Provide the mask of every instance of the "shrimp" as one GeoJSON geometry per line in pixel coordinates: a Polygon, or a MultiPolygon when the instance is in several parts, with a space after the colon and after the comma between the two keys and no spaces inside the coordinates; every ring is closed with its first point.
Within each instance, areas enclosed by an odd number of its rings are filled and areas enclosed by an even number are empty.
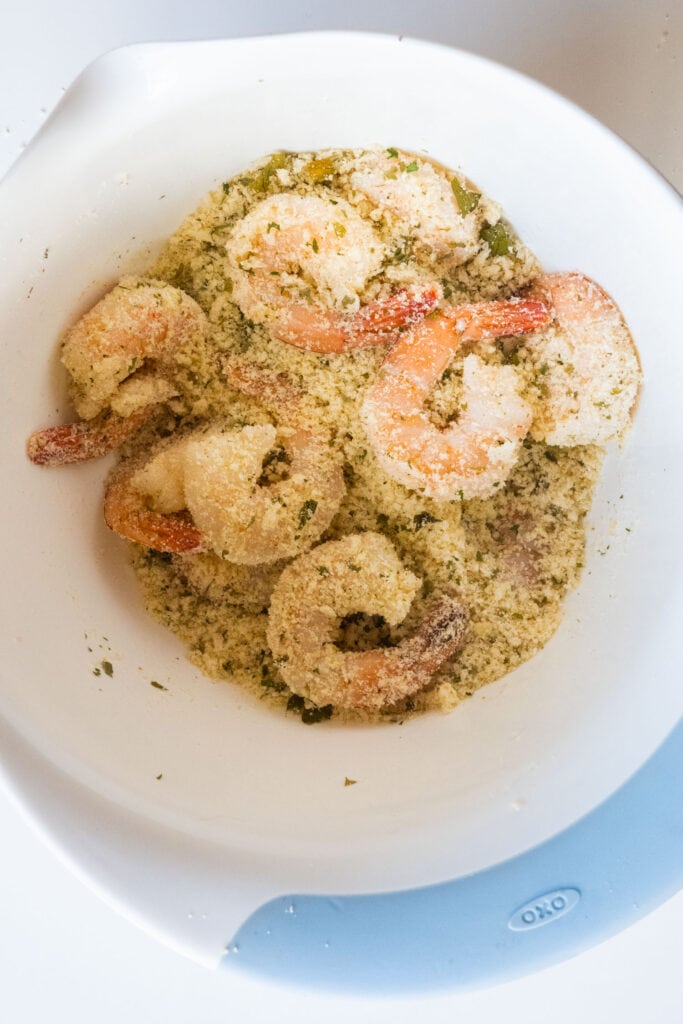
{"type": "Polygon", "coordinates": [[[336,513],[345,491],[344,479],[338,455],[330,448],[325,439],[297,426],[277,429],[271,425],[255,425],[224,432],[213,430],[189,443],[185,467],[185,497],[194,522],[205,538],[209,548],[230,561],[252,565],[290,558],[310,548],[329,525],[336,513]],[[259,485],[265,458],[275,447],[279,435],[289,462],[287,478],[267,485],[259,485]]]}
{"type": "Polygon", "coordinates": [[[539,301],[514,299],[448,308],[399,336],[384,361],[383,372],[366,393],[360,415],[370,441],[385,472],[400,483],[434,498],[445,500],[488,496],[505,480],[517,460],[520,446],[532,422],[531,406],[520,396],[518,376],[513,366],[488,365],[472,353],[463,359],[463,398],[459,419],[442,431],[431,422],[424,406],[431,390],[463,342],[530,332],[548,322],[548,309],[539,301]]]}
{"type": "Polygon", "coordinates": [[[409,287],[360,308],[360,297],[369,279],[380,271],[385,250],[370,223],[363,219],[351,205],[340,198],[333,203],[320,197],[283,193],[260,201],[237,225],[226,245],[232,276],[232,294],[246,318],[265,325],[275,339],[318,353],[342,353],[360,347],[385,343],[400,326],[418,322],[437,305],[441,290],[434,284],[409,287]],[[318,304],[309,303],[312,292],[316,293],[318,304]]]}
{"type": "Polygon", "coordinates": [[[69,330],[63,343],[62,362],[72,377],[76,410],[83,419],[91,419],[111,404],[121,383],[146,363],[153,361],[156,366],[164,366],[170,362],[178,348],[188,343],[195,334],[205,332],[207,327],[206,315],[192,298],[180,290],[164,282],[129,276],[124,278],[69,330]]]}
{"type": "Polygon", "coordinates": [[[450,253],[453,262],[463,263],[476,253],[479,247],[479,236],[483,210],[479,205],[480,195],[461,182],[458,177],[447,177],[443,170],[430,161],[393,150],[366,153],[358,158],[350,178],[352,188],[372,201],[395,223],[396,232],[404,236],[413,236],[438,258],[450,253]]]}
{"type": "Polygon", "coordinates": [[[133,541],[161,551],[181,552],[209,550],[229,561],[245,565],[259,565],[295,556],[315,543],[334,517],[346,489],[339,459],[322,438],[297,427],[280,428],[267,424],[195,432],[159,452],[145,467],[112,477],[105,496],[105,520],[111,529],[133,541]],[[279,434],[288,463],[288,478],[265,485],[259,483],[266,457],[274,448],[279,434]]]}
{"type": "Polygon", "coordinates": [[[592,444],[602,445],[619,436],[627,426],[638,395],[641,381],[641,368],[633,339],[617,306],[606,292],[592,280],[578,273],[544,275],[534,282],[528,294],[547,303],[553,311],[553,322],[527,345],[536,366],[543,398],[536,407],[531,433],[535,439],[551,445],[568,446],[592,444]]]}
{"type": "Polygon", "coordinates": [[[194,300],[180,290],[162,282],[126,276],[68,331],[63,344],[62,361],[71,376],[74,403],[82,421],[36,431],[29,437],[26,453],[36,465],[58,465],[98,458],[118,448],[177,391],[165,374],[176,350],[207,329],[206,316],[194,300]],[[153,364],[154,370],[140,370],[146,364],[153,364]]]}
{"type": "Polygon", "coordinates": [[[302,555],[285,568],[272,594],[267,631],[268,641],[282,677],[293,691],[320,706],[330,704],[350,710],[387,710],[429,686],[435,672],[463,643],[468,617],[461,600],[446,593],[431,603],[415,632],[393,648],[379,648],[367,651],[343,652],[333,642],[343,616],[361,610],[370,615],[381,615],[391,625],[397,625],[406,617],[421,581],[402,564],[390,542],[380,534],[369,532],[325,543],[302,555]]]}

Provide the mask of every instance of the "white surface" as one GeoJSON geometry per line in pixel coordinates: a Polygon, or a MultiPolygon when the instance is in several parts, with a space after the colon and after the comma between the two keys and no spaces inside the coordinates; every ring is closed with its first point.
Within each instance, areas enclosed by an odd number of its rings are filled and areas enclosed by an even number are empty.
{"type": "MultiPolygon", "coordinates": [[[[676,42],[681,41],[675,12],[665,21],[666,8],[660,4],[637,6],[606,4],[588,17],[589,5],[566,3],[550,22],[553,5],[522,3],[514,5],[481,4],[476,19],[473,4],[440,5],[430,32],[424,5],[405,14],[396,4],[393,20],[387,17],[385,5],[376,4],[369,14],[346,4],[344,19],[305,19],[306,27],[324,24],[381,28],[431,35],[480,49],[511,63],[515,61],[581,100],[650,155],[671,177],[681,173],[680,140],[675,134],[681,119],[681,74],[674,79],[676,42]],[[494,33],[481,23],[486,13],[497,27],[494,33]],[[644,73],[640,78],[632,70],[640,66],[644,73]],[[657,119],[647,114],[654,108],[659,113],[657,119]],[[648,96],[648,104],[641,106],[642,96],[648,96]],[[638,102],[632,101],[636,85],[638,102]],[[543,47],[543,38],[553,42],[543,47]]],[[[35,106],[47,105],[55,98],[61,73],[70,78],[87,59],[102,49],[135,38],[217,34],[303,26],[292,5],[280,4],[275,15],[263,5],[252,5],[249,12],[238,14],[226,6],[194,4],[191,12],[179,8],[175,20],[164,17],[159,24],[153,15],[160,7],[149,3],[136,22],[130,21],[132,4],[118,3],[115,14],[81,7],[81,19],[69,18],[61,30],[55,23],[31,39],[31,59],[27,59],[27,28],[50,21],[47,4],[35,5],[5,17],[0,87],[6,81],[4,96],[17,80],[27,85],[23,99],[15,93],[17,105],[7,124],[11,128],[37,124],[35,106]],[[214,20],[200,18],[212,8],[214,20]],[[37,96],[27,91],[38,88],[37,96]]],[[[629,941],[628,934],[568,965],[505,989],[464,1000],[442,999],[428,1002],[434,1020],[446,1019],[446,1008],[466,1010],[471,1021],[475,1012],[495,1014],[505,1004],[509,1018],[519,1011],[519,1019],[534,1020],[530,1006],[545,1007],[537,1020],[546,1019],[550,989],[576,983],[583,987],[583,997],[592,986],[609,1001],[612,1014],[625,1022],[656,1012],[664,1024],[678,1020],[674,1014],[677,979],[674,967],[674,948],[680,941],[681,899],[634,928],[629,935],[643,934],[642,944],[629,952],[613,953],[629,941]],[[634,967],[638,958],[647,958],[648,928],[661,917],[663,923],[657,935],[659,992],[647,992],[647,978],[634,967]],[[643,982],[642,988],[633,989],[618,980],[621,974],[643,982]],[[586,963],[584,980],[570,973],[586,963]],[[605,976],[599,974],[605,953],[609,950],[605,976]]],[[[131,999],[140,1020],[162,1019],[188,1020],[189,1007],[205,1007],[204,1020],[210,1012],[211,1000],[242,1020],[266,1019],[266,1006],[278,1006],[278,1019],[286,1019],[284,1007],[298,1008],[298,1020],[314,1013],[334,1019],[328,1002],[310,997],[297,1001],[293,995],[275,997],[267,986],[240,985],[223,977],[203,975],[157,948],[141,959],[136,955],[142,987],[119,985],[115,988],[121,999],[131,999]],[[165,963],[173,974],[173,983],[187,977],[187,987],[176,990],[173,1002],[164,1003],[155,964],[165,963]]],[[[154,947],[101,907],[96,908],[107,923],[88,937],[88,970],[99,983],[86,990],[93,998],[100,989],[112,990],[112,982],[133,960],[123,960],[112,969],[112,961],[96,952],[109,953],[114,934],[126,934],[117,953],[123,958],[128,950],[154,947]]],[[[5,1003],[19,1020],[39,1019],[39,1002],[31,1006],[30,997],[39,998],[37,989],[25,994],[21,1010],[21,970],[9,969],[5,1003]]],[[[5,920],[4,938],[26,934],[24,951],[15,943],[1,966],[33,963],[35,941],[40,949],[39,936],[21,930],[25,918],[18,916],[16,922],[5,920]]],[[[84,918],[83,930],[64,936],[53,934],[50,946],[51,969],[57,956],[62,978],[71,957],[85,956],[85,945],[71,947],[64,939],[79,938],[88,931],[84,918]]],[[[51,887],[48,905],[57,919],[71,917],[73,880],[51,887]]],[[[94,1010],[104,1019],[95,1000],[75,1008],[63,989],[61,997],[50,996],[48,1005],[59,1008],[71,1021],[85,1020],[94,1010]]],[[[601,1020],[595,993],[583,1004],[572,1003],[563,991],[561,1011],[554,1005],[553,1018],[569,1009],[589,1020],[601,1020]]],[[[397,1010],[366,1010],[366,1020],[400,1019],[397,1010]]],[[[5,133],[10,157],[16,144],[15,132],[5,133]]],[[[350,1011],[359,1016],[359,1005],[352,1010],[338,1006],[340,1020],[350,1011]]],[[[93,899],[84,892],[80,893],[86,905],[93,899]]],[[[119,1016],[127,1003],[116,1004],[119,1016]]],[[[24,864],[19,853],[16,861],[4,863],[24,864]]],[[[28,870],[20,876],[29,879],[28,870]]]]}

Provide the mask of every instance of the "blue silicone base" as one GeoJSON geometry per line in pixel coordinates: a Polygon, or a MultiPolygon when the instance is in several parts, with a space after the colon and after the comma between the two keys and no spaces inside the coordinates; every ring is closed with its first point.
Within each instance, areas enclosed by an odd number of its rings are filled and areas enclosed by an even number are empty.
{"type": "Polygon", "coordinates": [[[591,813],[544,844],[490,869],[453,881],[420,889],[363,896],[288,896],[269,901],[247,920],[230,945],[223,965],[248,969],[275,979],[309,987],[381,994],[481,986],[498,983],[566,959],[621,930],[674,893],[683,884],[683,722],[630,780],[591,813]]]}

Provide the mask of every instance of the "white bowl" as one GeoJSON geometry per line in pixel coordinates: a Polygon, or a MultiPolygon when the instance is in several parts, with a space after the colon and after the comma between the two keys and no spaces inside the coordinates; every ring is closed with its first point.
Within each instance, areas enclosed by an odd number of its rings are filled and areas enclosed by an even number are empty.
{"type": "Polygon", "coordinates": [[[3,671],[0,686],[0,733],[6,776],[49,840],[103,896],[169,943],[205,963],[216,963],[237,926],[261,903],[282,892],[373,892],[418,886],[474,872],[530,848],[583,816],[636,770],[658,746],[681,713],[683,576],[680,512],[683,502],[681,206],[667,184],[619,140],[582,112],[529,79],[476,57],[434,45],[378,36],[336,33],[129,47],[100,58],[83,73],[0,187],[0,339],[4,377],[2,456],[8,487],[4,501],[3,671]],[[59,333],[125,272],[140,270],[206,192],[269,150],[378,145],[423,151],[466,174],[498,201],[547,269],[580,269],[598,280],[620,303],[641,352],[645,385],[635,425],[623,449],[610,452],[591,513],[586,570],[557,634],[539,656],[444,717],[429,715],[396,727],[302,726],[297,718],[273,713],[230,685],[212,683],[191,666],[177,640],[146,617],[122,545],[103,525],[101,507],[104,462],[52,471],[29,465],[23,441],[34,427],[70,418],[55,348],[59,333]],[[102,657],[113,663],[114,678],[92,675],[102,657]]]}

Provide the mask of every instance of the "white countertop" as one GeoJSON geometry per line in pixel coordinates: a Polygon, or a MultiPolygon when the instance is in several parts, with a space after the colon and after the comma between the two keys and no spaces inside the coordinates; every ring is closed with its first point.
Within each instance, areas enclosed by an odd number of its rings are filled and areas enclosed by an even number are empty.
{"type": "MultiPolygon", "coordinates": [[[[252,978],[205,971],[155,943],[115,914],[72,877],[30,831],[6,796],[0,791],[1,876],[0,1005],[3,1019],[15,1024],[47,1020],[72,1024],[217,1022],[348,1021],[400,1024],[419,1016],[431,1024],[459,1019],[474,1024],[503,1020],[532,1024],[588,1022],[681,1024],[683,1003],[680,964],[683,941],[683,893],[610,941],[563,965],[508,985],[474,994],[373,1001],[325,996],[280,988],[252,978]]],[[[213,37],[316,28],[368,29],[431,38],[478,52],[533,75],[581,104],[625,138],[679,188],[683,190],[683,5],[680,0],[416,0],[344,0],[343,4],[310,0],[254,0],[240,4],[226,0],[117,0],[116,4],[86,0],[26,0],[3,13],[0,40],[0,174],[11,163],[81,68],[102,51],[133,41],[213,37]]]]}

